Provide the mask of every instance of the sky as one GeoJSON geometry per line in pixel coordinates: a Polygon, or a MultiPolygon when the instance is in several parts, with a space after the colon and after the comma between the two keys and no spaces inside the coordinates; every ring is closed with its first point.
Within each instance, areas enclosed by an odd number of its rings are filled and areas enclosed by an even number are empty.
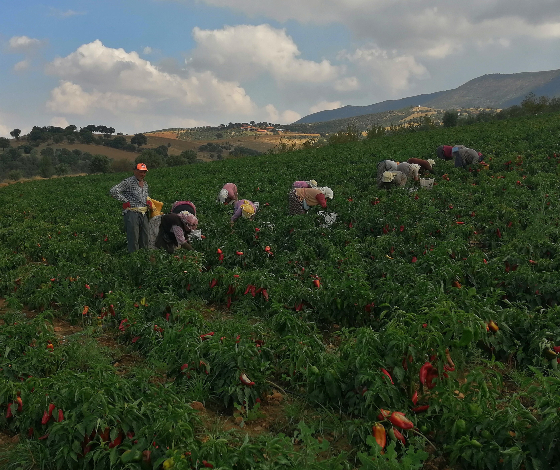
{"type": "Polygon", "coordinates": [[[529,72],[560,69],[560,0],[137,0],[0,0],[0,136],[7,137],[15,127],[27,134],[33,126],[104,125],[127,134],[170,128],[192,127],[254,121],[287,124],[311,113],[349,105],[364,106],[387,100],[452,89],[484,74],[529,72]]]}

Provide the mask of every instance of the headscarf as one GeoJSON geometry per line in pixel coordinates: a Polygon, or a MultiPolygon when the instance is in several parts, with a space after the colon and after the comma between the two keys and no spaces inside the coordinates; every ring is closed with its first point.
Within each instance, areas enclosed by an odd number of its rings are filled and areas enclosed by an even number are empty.
{"type": "Polygon", "coordinates": [[[196,230],[198,224],[198,220],[196,216],[187,211],[183,211],[178,215],[182,215],[182,219],[190,230],[196,230]]]}
{"type": "Polygon", "coordinates": [[[334,195],[332,189],[328,187],[321,187],[323,188],[318,188],[325,196],[326,197],[330,199],[333,199],[334,195]]]}
{"type": "Polygon", "coordinates": [[[246,199],[242,205],[241,204],[242,212],[242,216],[245,218],[250,218],[254,216],[255,212],[255,209],[246,199]]]}
{"type": "Polygon", "coordinates": [[[316,180],[311,180],[307,182],[309,183],[309,185],[313,188],[317,188],[317,184],[316,180]]]}
{"type": "Polygon", "coordinates": [[[218,199],[220,203],[224,204],[228,196],[228,192],[227,189],[223,188],[222,188],[219,193],[218,195],[218,199]]]}
{"type": "Polygon", "coordinates": [[[435,161],[433,159],[429,159],[427,160],[429,164],[433,167],[435,165],[435,161]]]}
{"type": "Polygon", "coordinates": [[[394,173],[390,171],[385,171],[382,176],[382,182],[387,183],[392,182],[392,181],[394,177],[394,173]]]}

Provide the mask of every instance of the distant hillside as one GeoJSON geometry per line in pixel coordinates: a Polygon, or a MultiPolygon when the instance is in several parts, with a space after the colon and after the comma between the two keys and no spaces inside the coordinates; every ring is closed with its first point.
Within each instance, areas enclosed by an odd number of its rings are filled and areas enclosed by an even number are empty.
{"type": "Polygon", "coordinates": [[[510,74],[489,74],[471,80],[455,89],[405,98],[397,100],[389,100],[367,106],[347,106],[332,110],[322,111],[308,115],[293,123],[295,125],[323,122],[391,111],[401,110],[413,106],[422,106],[441,110],[465,108],[506,108],[520,103],[530,92],[538,96],[560,97],[560,69],[551,71],[529,72],[510,74]]]}

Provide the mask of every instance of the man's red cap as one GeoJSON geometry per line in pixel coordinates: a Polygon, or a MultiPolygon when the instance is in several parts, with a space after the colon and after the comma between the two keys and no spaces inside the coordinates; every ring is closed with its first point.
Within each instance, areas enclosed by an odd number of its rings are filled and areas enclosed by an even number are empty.
{"type": "Polygon", "coordinates": [[[148,171],[147,166],[143,163],[138,163],[136,166],[136,168],[137,170],[148,171]]]}

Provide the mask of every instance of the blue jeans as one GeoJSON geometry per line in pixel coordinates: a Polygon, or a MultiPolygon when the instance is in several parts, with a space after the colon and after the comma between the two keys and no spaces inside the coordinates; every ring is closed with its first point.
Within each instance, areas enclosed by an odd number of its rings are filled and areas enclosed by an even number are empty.
{"type": "Polygon", "coordinates": [[[135,211],[127,210],[123,215],[126,234],[127,236],[127,242],[128,252],[131,253],[141,248],[148,248],[149,244],[149,223],[147,215],[135,211]]]}

